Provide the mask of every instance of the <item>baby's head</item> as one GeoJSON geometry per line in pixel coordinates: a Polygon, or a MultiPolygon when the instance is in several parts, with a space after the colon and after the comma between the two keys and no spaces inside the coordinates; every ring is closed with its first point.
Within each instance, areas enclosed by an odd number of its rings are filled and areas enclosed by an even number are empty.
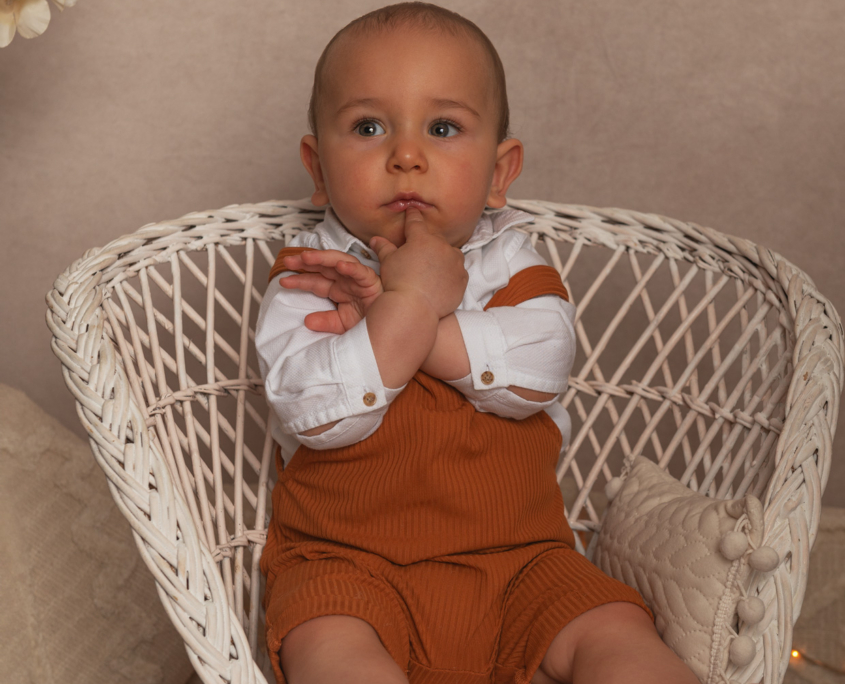
{"type": "Polygon", "coordinates": [[[311,134],[304,137],[300,147],[302,160],[317,188],[311,200],[317,205],[329,204],[348,230],[367,244],[374,235],[381,235],[400,245],[404,242],[404,211],[408,202],[401,202],[401,195],[413,195],[427,225],[457,247],[467,241],[485,207],[504,207],[506,190],[522,169],[523,148],[519,141],[508,137],[508,109],[504,72],[495,48],[475,24],[452,12],[428,3],[412,2],[381,8],[350,23],[330,40],[317,65],[309,115],[311,134]]]}

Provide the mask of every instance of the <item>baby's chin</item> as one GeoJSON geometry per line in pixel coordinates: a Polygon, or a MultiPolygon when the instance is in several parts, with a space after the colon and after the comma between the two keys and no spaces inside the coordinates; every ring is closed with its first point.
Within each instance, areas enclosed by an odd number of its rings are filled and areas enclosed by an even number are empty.
{"type": "Polygon", "coordinates": [[[378,222],[382,225],[367,224],[361,221],[345,221],[338,215],[338,219],[346,230],[366,245],[369,246],[372,239],[377,236],[385,238],[397,246],[400,246],[404,241],[404,213],[398,222],[378,222]]]}
{"type": "MultiPolygon", "coordinates": [[[[385,238],[398,247],[405,243],[405,236],[404,229],[406,212],[397,212],[386,217],[378,216],[370,220],[356,216],[345,219],[334,210],[338,219],[346,230],[365,244],[369,246],[373,237],[379,236],[385,238]]],[[[462,228],[441,224],[442,216],[438,216],[433,206],[431,211],[421,211],[423,220],[430,229],[446,238],[455,247],[460,248],[469,240],[481,215],[462,228]]]]}
{"type": "Polygon", "coordinates": [[[378,214],[373,216],[361,217],[353,217],[346,221],[340,219],[346,229],[364,242],[377,235],[382,236],[392,241],[404,236],[405,212],[386,214],[378,214]]]}

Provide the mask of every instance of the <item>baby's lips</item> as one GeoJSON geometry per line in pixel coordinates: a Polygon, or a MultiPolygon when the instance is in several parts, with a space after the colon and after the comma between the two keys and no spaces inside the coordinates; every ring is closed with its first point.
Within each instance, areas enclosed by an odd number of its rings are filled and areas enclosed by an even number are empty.
{"type": "Polygon", "coordinates": [[[404,199],[402,200],[397,200],[386,205],[385,206],[392,211],[397,212],[403,212],[413,207],[419,210],[430,208],[432,206],[420,200],[412,199],[404,199]]]}

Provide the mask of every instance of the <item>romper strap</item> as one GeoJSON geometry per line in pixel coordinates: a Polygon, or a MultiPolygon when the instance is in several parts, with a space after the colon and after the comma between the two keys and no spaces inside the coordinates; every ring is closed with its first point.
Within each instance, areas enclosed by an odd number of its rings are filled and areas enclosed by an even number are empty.
{"type": "Polygon", "coordinates": [[[287,256],[295,256],[307,251],[316,251],[312,248],[304,247],[286,247],[281,249],[271,270],[268,278],[268,282],[273,280],[278,275],[283,272],[290,270],[284,266],[283,259],[287,256]]]}
{"type": "Polygon", "coordinates": [[[484,308],[484,311],[492,307],[513,306],[537,297],[545,295],[556,295],[569,302],[568,292],[562,283],[560,275],[553,267],[545,265],[536,265],[517,272],[509,281],[505,287],[497,291],[484,308]]]}

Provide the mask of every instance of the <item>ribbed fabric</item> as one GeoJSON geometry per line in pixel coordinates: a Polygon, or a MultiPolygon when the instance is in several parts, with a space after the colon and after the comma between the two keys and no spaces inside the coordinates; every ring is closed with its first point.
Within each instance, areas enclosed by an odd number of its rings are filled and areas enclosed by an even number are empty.
{"type": "Polygon", "coordinates": [[[312,541],[290,547],[284,552],[274,554],[274,562],[261,565],[268,573],[265,600],[268,649],[278,684],[285,684],[278,653],[283,637],[292,629],[310,619],[325,615],[347,615],[361,618],[374,628],[387,651],[406,673],[411,684],[528,684],[557,634],[569,622],[589,609],[615,601],[631,602],[648,611],[637,591],[605,575],[585,558],[562,542],[542,542],[481,553],[456,554],[405,565],[397,565],[377,555],[325,541],[312,541]]]}
{"type": "Polygon", "coordinates": [[[563,515],[563,503],[554,472],[561,443],[560,431],[544,411],[519,422],[478,411],[454,388],[419,371],[389,408],[379,429],[370,438],[340,449],[314,450],[301,445],[282,474],[272,497],[282,546],[317,540],[328,540],[374,553],[400,565],[435,557],[556,539],[573,546],[575,541],[563,515]]]}
{"type": "MultiPolygon", "coordinates": [[[[574,550],[574,536],[565,519],[555,468],[561,445],[560,431],[544,411],[518,421],[476,411],[458,390],[419,371],[389,408],[379,429],[365,440],[341,449],[315,450],[301,445],[284,471],[278,453],[279,478],[273,493],[273,516],[260,566],[267,577],[265,600],[268,647],[278,682],[284,681],[277,654],[282,638],[292,629],[310,618],[332,614],[352,615],[368,621],[414,684],[478,684],[490,682],[529,681],[555,635],[573,618],[592,607],[620,599],[643,605],[635,591],[606,576],[574,550]]],[[[546,294],[561,294],[560,276],[547,266],[537,280],[516,279],[493,298],[508,305],[546,294]]]]}
{"type": "Polygon", "coordinates": [[[568,292],[562,283],[560,274],[551,266],[537,265],[519,271],[511,277],[506,287],[497,291],[484,308],[486,310],[493,307],[513,306],[538,296],[542,295],[556,295],[569,302],[568,292]]]}
{"type": "Polygon", "coordinates": [[[272,281],[274,277],[290,269],[284,266],[283,259],[288,256],[295,256],[307,251],[316,251],[311,248],[305,247],[285,247],[280,250],[268,276],[268,282],[272,281]]]}

